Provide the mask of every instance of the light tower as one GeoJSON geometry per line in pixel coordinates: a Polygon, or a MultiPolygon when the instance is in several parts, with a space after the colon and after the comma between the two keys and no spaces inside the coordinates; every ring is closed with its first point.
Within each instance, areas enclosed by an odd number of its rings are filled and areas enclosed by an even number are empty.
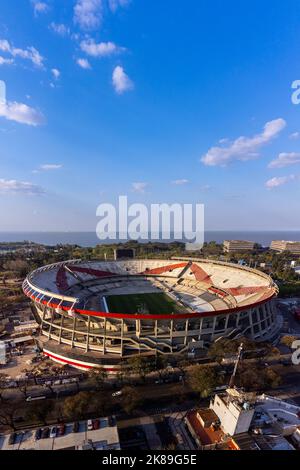
{"type": "Polygon", "coordinates": [[[229,384],[229,388],[231,388],[234,386],[234,382],[237,370],[238,365],[241,358],[241,356],[243,348],[243,343],[241,343],[238,349],[238,352],[237,357],[235,361],[234,368],[229,384]]]}

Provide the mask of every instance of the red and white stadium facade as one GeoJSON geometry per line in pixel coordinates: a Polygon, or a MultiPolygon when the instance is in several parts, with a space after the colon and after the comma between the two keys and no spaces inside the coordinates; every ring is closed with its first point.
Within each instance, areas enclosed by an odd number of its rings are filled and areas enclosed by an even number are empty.
{"type": "Polygon", "coordinates": [[[104,369],[109,373],[118,373],[123,361],[134,355],[186,355],[193,356],[220,337],[236,338],[246,336],[258,341],[271,339],[279,329],[274,301],[279,289],[270,277],[259,271],[237,265],[209,260],[176,258],[171,260],[142,260],[85,262],[80,260],[72,260],[43,267],[32,272],[23,283],[23,292],[33,300],[35,316],[40,325],[39,343],[45,355],[55,361],[85,370],[96,368],[104,369]],[[108,312],[106,297],[118,295],[163,292],[174,300],[180,308],[172,313],[148,312],[142,309],[134,313],[108,312]]]}

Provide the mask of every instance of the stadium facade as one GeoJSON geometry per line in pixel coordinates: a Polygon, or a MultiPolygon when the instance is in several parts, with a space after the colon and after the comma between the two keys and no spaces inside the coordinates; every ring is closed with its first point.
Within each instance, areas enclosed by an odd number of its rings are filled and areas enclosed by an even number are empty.
{"type": "Polygon", "coordinates": [[[278,293],[278,288],[269,276],[259,271],[237,265],[209,260],[185,258],[167,260],[92,261],[72,260],[43,267],[32,272],[23,282],[24,294],[32,299],[34,315],[40,326],[40,332],[37,340],[44,353],[55,361],[82,369],[99,368],[117,374],[123,361],[134,355],[183,355],[196,356],[218,338],[227,337],[233,339],[243,335],[261,342],[271,338],[279,331],[274,300],[278,293]]]}

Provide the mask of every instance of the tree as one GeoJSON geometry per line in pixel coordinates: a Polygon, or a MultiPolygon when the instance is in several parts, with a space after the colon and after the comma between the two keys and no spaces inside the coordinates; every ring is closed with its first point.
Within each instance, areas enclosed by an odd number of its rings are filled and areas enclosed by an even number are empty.
{"type": "Polygon", "coordinates": [[[96,415],[105,416],[110,405],[110,401],[109,397],[102,392],[97,392],[99,393],[93,393],[92,397],[91,398],[91,406],[96,415]]]}
{"type": "Polygon", "coordinates": [[[53,409],[53,403],[47,400],[43,400],[41,401],[33,404],[26,412],[26,417],[28,420],[32,420],[32,419],[42,423],[44,425],[48,424],[47,423],[47,417],[53,409]]]}
{"type": "Polygon", "coordinates": [[[104,386],[104,383],[107,378],[107,372],[103,369],[99,370],[91,370],[88,375],[88,380],[91,384],[91,385],[95,387],[95,390],[103,390],[104,386]]]}
{"type": "Polygon", "coordinates": [[[140,394],[134,387],[127,386],[122,389],[122,396],[121,403],[122,407],[127,414],[131,413],[142,405],[143,400],[140,394]]]}
{"type": "Polygon", "coordinates": [[[273,389],[274,389],[278,388],[282,381],[282,379],[280,375],[273,369],[269,368],[268,367],[265,371],[265,379],[266,385],[273,389]]]}
{"type": "Polygon", "coordinates": [[[65,399],[63,406],[63,412],[65,416],[72,418],[77,418],[75,417],[83,418],[86,414],[90,401],[91,397],[90,393],[86,392],[80,392],[75,395],[65,399]]]}
{"type": "Polygon", "coordinates": [[[238,369],[238,377],[239,385],[247,391],[254,390],[261,390],[264,386],[265,381],[264,378],[264,370],[256,368],[252,366],[246,366],[240,365],[238,369]]]}
{"type": "Polygon", "coordinates": [[[211,395],[219,382],[217,374],[213,367],[196,365],[190,369],[189,373],[188,380],[191,387],[194,391],[199,393],[201,397],[205,398],[211,395]]]}
{"type": "Polygon", "coordinates": [[[217,362],[221,363],[223,358],[227,355],[233,355],[231,356],[237,355],[240,344],[243,343],[243,353],[257,350],[257,343],[251,339],[243,337],[235,340],[231,340],[227,338],[223,338],[211,344],[208,353],[209,357],[217,362]]]}
{"type": "Polygon", "coordinates": [[[122,369],[120,369],[117,374],[116,377],[119,384],[123,385],[124,381],[125,376],[126,378],[125,371],[122,369]]]}
{"type": "Polygon", "coordinates": [[[145,382],[146,375],[155,369],[155,367],[153,363],[153,358],[150,359],[146,357],[140,356],[134,356],[127,361],[128,366],[131,372],[132,373],[140,376],[141,379],[145,382]]]}
{"type": "Polygon", "coordinates": [[[29,269],[29,267],[28,263],[24,260],[20,259],[16,259],[16,260],[7,261],[4,265],[4,267],[6,270],[15,272],[19,277],[25,277],[29,269]]]}
{"type": "Polygon", "coordinates": [[[0,424],[8,427],[14,431],[16,430],[16,419],[21,407],[21,403],[10,403],[6,402],[1,404],[0,411],[0,424]]]}
{"type": "Polygon", "coordinates": [[[22,394],[23,394],[25,399],[27,398],[28,385],[26,381],[22,381],[24,382],[19,382],[17,383],[18,387],[18,388],[22,394]]]}
{"type": "Polygon", "coordinates": [[[297,337],[290,335],[286,335],[281,338],[280,343],[290,348],[292,348],[293,342],[298,339],[297,338],[297,337]]]}

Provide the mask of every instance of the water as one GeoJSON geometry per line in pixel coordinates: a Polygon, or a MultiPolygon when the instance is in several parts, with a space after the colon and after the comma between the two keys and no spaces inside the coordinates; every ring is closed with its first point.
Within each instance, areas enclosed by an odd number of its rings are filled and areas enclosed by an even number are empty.
{"type": "MultiPolygon", "coordinates": [[[[0,242],[18,242],[29,241],[51,246],[59,244],[75,244],[84,247],[93,247],[99,244],[113,243],[113,241],[102,241],[98,239],[95,232],[0,232],[0,242]]],[[[272,240],[289,240],[300,241],[300,231],[205,231],[205,242],[215,241],[220,244],[226,239],[235,239],[250,240],[265,246],[269,246],[272,240]]]]}

